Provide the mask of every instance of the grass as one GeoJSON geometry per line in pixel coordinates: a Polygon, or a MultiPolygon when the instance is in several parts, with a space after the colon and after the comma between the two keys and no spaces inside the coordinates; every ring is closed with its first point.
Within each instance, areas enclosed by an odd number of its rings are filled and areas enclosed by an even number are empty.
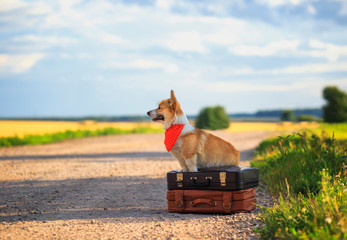
{"type": "Polygon", "coordinates": [[[316,193],[319,191],[320,171],[326,168],[330,175],[335,175],[342,171],[341,159],[346,141],[341,140],[337,141],[334,137],[312,135],[308,133],[304,132],[274,139],[267,140],[260,145],[256,151],[257,159],[259,160],[264,159],[264,161],[255,161],[251,164],[260,168],[263,174],[263,180],[270,186],[269,190],[274,195],[278,193],[286,191],[286,181],[290,183],[291,191],[298,193],[306,194],[310,192],[316,193]]]}
{"type": "MultiPolygon", "coordinates": [[[[320,127],[321,130],[325,132],[330,133],[334,132],[335,137],[338,139],[347,139],[347,124],[345,123],[338,123],[332,124],[322,123],[320,127]]],[[[317,133],[316,131],[319,129],[315,129],[317,130],[313,130],[313,132],[317,133]]]]}
{"type": "Polygon", "coordinates": [[[278,198],[278,202],[271,208],[262,207],[262,220],[265,224],[263,228],[258,229],[263,239],[347,239],[347,176],[346,139],[342,139],[347,124],[329,125],[325,124],[320,127],[326,132],[317,136],[317,130],[289,135],[267,140],[261,143],[257,149],[255,159],[251,165],[260,169],[262,181],[266,184],[270,192],[278,198]],[[331,131],[335,131],[342,134],[338,140],[331,131]]]}
{"type": "MultiPolygon", "coordinates": [[[[285,198],[281,196],[276,204],[271,208],[262,208],[262,214],[261,218],[265,225],[263,229],[258,230],[261,234],[262,239],[337,239],[347,239],[347,194],[345,182],[338,179],[334,179],[329,175],[327,171],[322,170],[321,174],[320,189],[318,194],[311,193],[305,197],[300,194],[294,195],[290,195],[285,198]]],[[[347,178],[346,172],[338,176],[347,178]]]]}
{"type": "Polygon", "coordinates": [[[150,133],[163,132],[163,130],[158,128],[138,127],[130,129],[125,129],[109,127],[107,128],[92,130],[67,130],[62,132],[41,134],[37,135],[24,135],[24,137],[12,136],[14,137],[6,137],[0,138],[0,147],[6,147],[22,145],[33,145],[50,143],[57,142],[64,140],[95,136],[114,135],[124,134],[131,133],[150,133]]]}

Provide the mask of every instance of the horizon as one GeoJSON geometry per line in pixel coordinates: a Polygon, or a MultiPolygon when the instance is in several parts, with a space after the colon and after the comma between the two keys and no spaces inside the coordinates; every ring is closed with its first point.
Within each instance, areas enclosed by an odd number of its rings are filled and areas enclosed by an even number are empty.
{"type": "Polygon", "coordinates": [[[172,88],[186,115],[197,114],[203,107],[219,105],[223,106],[228,114],[239,113],[253,113],[262,109],[280,109],[321,108],[325,103],[322,93],[324,87],[334,85],[347,92],[347,1],[297,0],[280,1],[276,0],[199,1],[181,0],[116,1],[102,0],[97,2],[80,0],[66,1],[46,1],[4,0],[0,9],[0,99],[0,117],[89,116],[124,116],[139,115],[155,108],[160,100],[169,98],[172,88]]]}
{"type": "MultiPolygon", "coordinates": [[[[33,119],[31,120],[40,119],[49,119],[78,119],[99,118],[135,118],[139,117],[140,118],[148,118],[148,120],[150,120],[150,116],[149,118],[145,112],[144,114],[126,115],[82,115],[70,116],[66,115],[66,116],[59,115],[53,116],[55,115],[49,116],[14,116],[0,117],[0,120],[23,119],[33,119]]],[[[256,115],[257,113],[266,112],[274,112],[286,110],[300,111],[301,110],[322,110],[322,106],[321,108],[317,107],[318,108],[306,108],[284,109],[261,109],[254,112],[234,112],[234,113],[227,112],[225,113],[229,116],[236,115],[256,115]]],[[[187,114],[183,111],[185,115],[189,118],[194,118],[198,116],[199,112],[191,114],[187,114]]],[[[270,118],[266,116],[262,117],[258,116],[255,118],[270,118]]],[[[238,118],[239,117],[243,117],[245,116],[232,116],[238,118]]],[[[212,106],[205,106],[208,107],[214,107],[212,106]]]]}

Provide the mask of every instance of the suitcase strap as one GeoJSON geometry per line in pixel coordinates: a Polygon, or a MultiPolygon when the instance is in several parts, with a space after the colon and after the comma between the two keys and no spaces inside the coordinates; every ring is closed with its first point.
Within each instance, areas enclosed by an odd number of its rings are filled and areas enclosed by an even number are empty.
{"type": "Polygon", "coordinates": [[[183,208],[183,191],[175,191],[175,205],[178,207],[183,208]]]}
{"type": "Polygon", "coordinates": [[[228,209],[230,209],[232,205],[232,192],[223,192],[223,208],[228,209]]]}

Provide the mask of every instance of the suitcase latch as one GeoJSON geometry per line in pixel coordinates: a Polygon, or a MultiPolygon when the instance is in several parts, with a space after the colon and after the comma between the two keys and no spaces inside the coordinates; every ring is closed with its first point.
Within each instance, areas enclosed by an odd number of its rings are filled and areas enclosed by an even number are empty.
{"type": "Polygon", "coordinates": [[[220,174],[220,185],[222,186],[226,186],[226,172],[220,172],[219,176],[220,174]]]}
{"type": "Polygon", "coordinates": [[[179,187],[183,187],[183,173],[177,173],[176,178],[177,178],[176,183],[177,181],[177,186],[179,187]]]}

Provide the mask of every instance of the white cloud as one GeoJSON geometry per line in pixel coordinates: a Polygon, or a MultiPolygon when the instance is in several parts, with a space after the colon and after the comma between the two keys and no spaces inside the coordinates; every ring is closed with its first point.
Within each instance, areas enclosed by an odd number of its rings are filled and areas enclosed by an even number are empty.
{"type": "Polygon", "coordinates": [[[308,50],[308,55],[314,57],[321,57],[326,58],[330,61],[335,62],[339,60],[339,58],[347,56],[347,45],[344,45],[340,46],[329,43],[325,43],[315,39],[311,40],[310,39],[309,46],[312,48],[317,50],[309,51],[308,50]]]}
{"type": "Polygon", "coordinates": [[[23,73],[27,71],[35,65],[38,61],[44,57],[44,54],[38,53],[35,53],[31,54],[20,54],[16,55],[0,54],[0,72],[5,73],[9,73],[7,72],[14,73],[23,73]]]}
{"type": "Polygon", "coordinates": [[[256,82],[241,82],[243,81],[224,82],[222,81],[209,84],[209,89],[218,92],[238,92],[242,91],[249,92],[279,92],[302,91],[320,92],[327,84],[337,85],[341,87],[347,87],[347,78],[338,79],[336,80],[330,81],[320,78],[302,78],[301,81],[297,81],[293,82],[292,81],[280,82],[269,82],[268,80],[264,80],[260,79],[256,82]]]}
{"type": "Polygon", "coordinates": [[[334,72],[347,72],[347,62],[335,63],[328,62],[328,63],[311,64],[295,65],[290,66],[282,68],[274,69],[260,70],[256,70],[250,67],[244,67],[239,69],[223,71],[219,73],[223,76],[244,75],[246,76],[253,75],[257,76],[260,75],[275,75],[282,76],[294,74],[318,74],[334,72]]]}
{"type": "Polygon", "coordinates": [[[132,61],[131,61],[128,63],[119,63],[113,64],[114,67],[119,68],[124,68],[143,69],[160,69],[168,73],[175,73],[179,71],[179,69],[177,65],[170,63],[161,62],[153,60],[145,59],[137,59],[132,61]]]}
{"type": "Polygon", "coordinates": [[[347,14],[347,2],[343,2],[342,5],[342,7],[339,12],[339,15],[344,16],[346,16],[347,14]]]}
{"type": "Polygon", "coordinates": [[[102,41],[113,44],[120,44],[124,42],[124,40],[120,37],[116,35],[110,34],[104,33],[106,34],[102,34],[101,37],[102,41]]]}
{"type": "Polygon", "coordinates": [[[156,7],[160,8],[161,9],[166,9],[166,10],[171,8],[174,3],[172,0],[157,0],[156,3],[156,7]]]}
{"type": "Polygon", "coordinates": [[[271,56],[281,54],[281,53],[296,50],[300,43],[300,41],[298,40],[283,40],[285,41],[280,41],[272,42],[264,46],[240,45],[239,45],[229,48],[229,51],[237,55],[246,56],[271,56]]]}
{"type": "Polygon", "coordinates": [[[45,2],[32,2],[28,3],[23,1],[17,0],[1,0],[0,8],[0,12],[9,12],[14,11],[19,9],[24,10],[27,14],[32,15],[39,15],[51,13],[52,11],[51,7],[45,2]]]}
{"type": "Polygon", "coordinates": [[[6,12],[15,10],[19,8],[26,7],[28,4],[22,1],[16,0],[2,0],[0,6],[0,12],[6,12]]]}
{"type": "Polygon", "coordinates": [[[175,51],[182,52],[194,52],[201,53],[203,54],[208,52],[208,49],[204,46],[203,41],[203,37],[197,32],[180,32],[178,33],[174,33],[164,45],[170,49],[175,51]]]}
{"type": "Polygon", "coordinates": [[[331,1],[339,2],[341,5],[340,11],[337,13],[341,16],[346,16],[347,14],[347,1],[345,0],[333,0],[331,1]]]}
{"type": "Polygon", "coordinates": [[[48,48],[56,46],[60,46],[65,47],[71,44],[73,44],[77,42],[78,41],[74,39],[69,37],[65,37],[47,36],[41,36],[30,34],[31,35],[26,35],[14,37],[13,40],[15,42],[27,44],[32,44],[37,45],[40,49],[48,48]]]}
{"type": "Polygon", "coordinates": [[[311,14],[314,15],[318,12],[316,10],[312,5],[308,5],[307,7],[307,11],[311,14]]]}
{"type": "Polygon", "coordinates": [[[310,0],[255,0],[260,4],[267,5],[271,7],[276,7],[284,5],[299,5],[305,2],[307,2],[310,0]]]}
{"type": "Polygon", "coordinates": [[[229,70],[221,72],[221,73],[223,76],[236,75],[248,75],[256,73],[256,71],[250,67],[241,67],[243,68],[229,70]]]}
{"type": "Polygon", "coordinates": [[[347,72],[347,62],[342,62],[340,63],[329,63],[311,64],[307,64],[299,66],[291,66],[280,69],[272,70],[266,70],[260,71],[260,73],[265,74],[272,74],[274,75],[279,74],[277,75],[284,74],[317,74],[333,72],[347,72]]]}
{"type": "Polygon", "coordinates": [[[44,2],[38,2],[32,5],[28,5],[27,13],[31,15],[37,15],[48,14],[53,12],[52,8],[46,3],[44,2]]]}

